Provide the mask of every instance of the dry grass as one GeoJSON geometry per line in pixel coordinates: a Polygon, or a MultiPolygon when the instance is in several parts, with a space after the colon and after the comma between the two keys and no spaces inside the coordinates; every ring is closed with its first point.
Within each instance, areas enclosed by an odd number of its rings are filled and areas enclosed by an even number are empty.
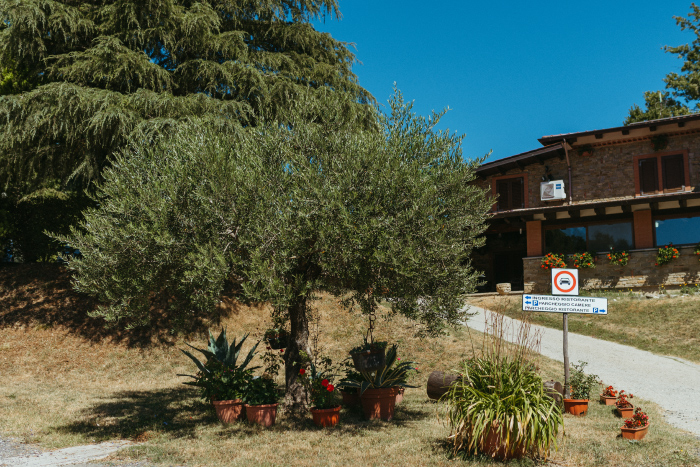
{"type": "MultiPolygon", "coordinates": [[[[108,334],[90,336],[86,327],[73,326],[67,317],[49,324],[43,317],[56,295],[65,296],[65,284],[59,280],[32,283],[32,290],[7,288],[7,276],[0,275],[0,301],[10,294],[24,297],[14,305],[0,310],[0,363],[3,369],[0,384],[0,434],[17,436],[53,448],[111,439],[134,439],[144,443],[119,455],[123,458],[147,458],[153,462],[209,466],[266,465],[392,465],[473,465],[492,464],[487,458],[451,459],[445,439],[450,430],[437,419],[438,405],[427,400],[424,385],[431,370],[456,368],[459,362],[471,353],[466,329],[452,330],[444,338],[423,340],[413,337],[413,326],[403,318],[383,316],[378,322],[377,337],[399,343],[402,356],[418,360],[417,389],[408,389],[393,422],[366,422],[358,411],[342,411],[340,425],[331,429],[317,429],[308,417],[298,421],[282,414],[272,429],[255,428],[244,423],[228,426],[220,425],[210,406],[201,402],[176,374],[192,372],[193,366],[179,350],[184,340],[164,337],[147,347],[130,344],[123,336],[108,334]]],[[[700,442],[666,425],[653,405],[645,404],[652,418],[652,430],[642,443],[631,444],[616,437],[622,423],[601,406],[592,407],[590,416],[582,419],[565,418],[566,434],[552,460],[555,465],[686,466],[700,463],[694,453],[700,449],[700,442]]],[[[348,349],[360,341],[366,324],[362,317],[343,311],[332,297],[324,296],[316,303],[320,322],[321,347],[337,361],[344,359],[348,349]]],[[[232,336],[251,331],[251,337],[260,338],[269,320],[269,309],[241,307],[230,301],[224,305],[230,316],[222,323],[232,336]]],[[[540,368],[545,379],[557,378],[561,364],[542,358],[540,368]]],[[[191,342],[202,345],[204,335],[191,336],[191,342]]],[[[510,465],[533,465],[533,461],[527,460],[510,465]]],[[[66,305],[63,312],[79,314],[66,305]]]]}
{"type": "MultiPolygon", "coordinates": [[[[631,346],[658,354],[680,357],[700,364],[700,296],[675,296],[663,299],[649,299],[622,293],[593,293],[590,295],[608,297],[609,310],[607,316],[597,316],[569,314],[569,331],[631,346]]],[[[506,315],[515,318],[523,316],[521,296],[507,296],[505,297],[483,297],[469,299],[476,305],[492,309],[498,308],[506,315]]],[[[562,330],[562,319],[560,314],[529,312],[532,323],[562,330]]]]}

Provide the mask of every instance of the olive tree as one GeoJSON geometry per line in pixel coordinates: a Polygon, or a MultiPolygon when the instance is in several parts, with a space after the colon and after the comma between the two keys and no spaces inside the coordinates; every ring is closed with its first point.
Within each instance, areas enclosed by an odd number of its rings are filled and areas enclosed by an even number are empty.
{"type": "Polygon", "coordinates": [[[279,318],[289,322],[291,338],[285,354],[286,401],[294,407],[304,403],[303,387],[296,381],[300,351],[308,351],[308,313],[316,292],[327,291],[370,313],[380,301],[390,299],[393,309],[421,323],[424,333],[438,333],[445,324],[454,324],[464,317],[462,295],[473,290],[478,278],[470,263],[470,252],[483,243],[484,222],[490,205],[484,193],[471,183],[478,160],[464,161],[458,136],[434,130],[442,114],[436,113],[428,119],[416,116],[397,92],[386,115],[378,113],[378,130],[361,129],[343,116],[342,106],[328,104],[323,123],[310,123],[302,116],[283,125],[272,123],[239,129],[235,136],[221,136],[197,124],[184,125],[167,138],[134,140],[125,155],[116,158],[97,194],[99,207],[88,212],[82,226],[85,231],[64,239],[82,250],[84,258],[70,261],[77,289],[98,295],[105,304],[97,313],[112,321],[136,326],[164,316],[155,305],[165,305],[171,322],[186,326],[196,320],[217,318],[212,311],[225,286],[243,302],[271,302],[279,318]]]}

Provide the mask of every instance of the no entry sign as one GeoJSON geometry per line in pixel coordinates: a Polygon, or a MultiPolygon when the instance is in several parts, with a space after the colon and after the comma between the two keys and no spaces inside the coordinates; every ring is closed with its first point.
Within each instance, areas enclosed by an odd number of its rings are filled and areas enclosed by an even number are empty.
{"type": "Polygon", "coordinates": [[[566,269],[552,268],[552,286],[551,290],[553,295],[578,295],[579,293],[578,269],[566,269]]]}

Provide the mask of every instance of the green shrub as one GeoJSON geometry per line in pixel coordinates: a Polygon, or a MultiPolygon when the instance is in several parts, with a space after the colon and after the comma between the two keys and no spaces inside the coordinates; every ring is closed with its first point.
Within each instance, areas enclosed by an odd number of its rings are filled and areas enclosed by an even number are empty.
{"type": "Polygon", "coordinates": [[[552,444],[556,445],[556,438],[559,428],[563,423],[561,409],[545,391],[542,380],[531,364],[521,359],[500,358],[493,354],[486,357],[472,358],[463,364],[461,378],[456,381],[442,398],[448,405],[449,423],[452,430],[451,439],[454,451],[464,451],[474,454],[484,451],[484,443],[492,427],[512,427],[504,439],[505,453],[504,458],[512,457],[517,451],[522,450],[533,455],[547,456],[552,444]]]}

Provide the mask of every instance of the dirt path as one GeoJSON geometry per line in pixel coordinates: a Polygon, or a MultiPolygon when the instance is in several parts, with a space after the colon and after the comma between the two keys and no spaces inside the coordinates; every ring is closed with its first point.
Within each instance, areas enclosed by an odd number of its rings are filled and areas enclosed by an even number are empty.
{"type": "MultiPolygon", "coordinates": [[[[597,375],[606,383],[639,397],[656,403],[666,411],[667,421],[672,425],[700,436],[700,365],[678,358],[658,355],[631,347],[569,332],[569,356],[571,364],[580,361],[589,362],[586,371],[597,375]]],[[[563,362],[563,342],[562,331],[535,325],[531,328],[542,333],[541,353],[550,358],[563,362]]],[[[467,321],[467,325],[472,328],[484,332],[486,313],[492,312],[468,304],[469,311],[478,313],[467,321]]],[[[518,326],[519,321],[504,317],[511,329],[518,326]]]]}
{"type": "MultiPolygon", "coordinates": [[[[0,466],[17,467],[52,467],[56,466],[93,467],[106,467],[113,464],[97,464],[92,461],[103,459],[114,453],[120,449],[135,444],[128,441],[114,441],[91,445],[78,446],[52,451],[45,451],[37,446],[21,444],[14,440],[0,438],[0,466]]],[[[146,462],[130,462],[117,464],[121,467],[149,467],[146,462]]]]}

